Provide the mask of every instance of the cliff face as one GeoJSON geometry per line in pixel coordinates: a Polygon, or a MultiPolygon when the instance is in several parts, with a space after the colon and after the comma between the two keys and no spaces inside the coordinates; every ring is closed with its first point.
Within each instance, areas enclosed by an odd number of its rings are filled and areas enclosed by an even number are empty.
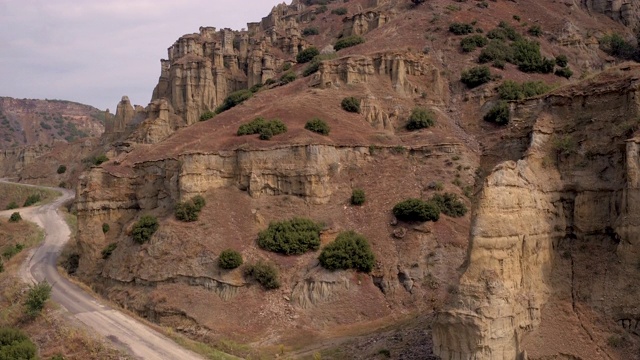
{"type": "MultiPolygon", "coordinates": [[[[585,314],[580,305],[587,305],[612,320],[636,318],[638,311],[635,291],[627,291],[638,278],[636,266],[638,260],[637,215],[632,204],[637,194],[637,141],[633,136],[640,112],[638,66],[625,71],[601,76],[576,88],[558,91],[548,96],[515,107],[515,115],[523,129],[531,129],[529,148],[521,159],[499,164],[484,181],[472,225],[469,255],[455,301],[449,310],[440,314],[433,333],[436,353],[444,359],[515,359],[527,353],[532,359],[562,351],[587,359],[605,356],[600,346],[577,349],[566,346],[555,349],[551,346],[536,348],[528,336],[541,336],[541,319],[557,305],[568,301],[578,321],[585,314]],[[615,248],[616,255],[599,259],[594,250],[605,252],[615,248]]],[[[604,343],[595,330],[585,330],[596,345],[604,343]]]]}

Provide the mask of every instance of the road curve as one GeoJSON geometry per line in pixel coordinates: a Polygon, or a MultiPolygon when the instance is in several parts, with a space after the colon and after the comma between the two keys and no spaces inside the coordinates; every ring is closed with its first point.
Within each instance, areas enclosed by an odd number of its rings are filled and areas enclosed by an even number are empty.
{"type": "Polygon", "coordinates": [[[64,308],[74,317],[117,347],[123,349],[135,358],[149,360],[163,360],[174,359],[179,360],[204,359],[198,355],[182,348],[173,341],[153,330],[136,320],[100,302],[77,286],[57,273],[57,259],[64,245],[70,237],[70,230],[63,218],[58,212],[58,208],[67,200],[74,198],[74,192],[65,189],[51,188],[64,194],[52,203],[36,207],[30,207],[7,211],[0,211],[0,216],[8,217],[14,211],[19,211],[22,217],[39,225],[45,230],[45,239],[42,245],[31,254],[22,266],[21,275],[25,282],[31,283],[45,280],[53,286],[52,299],[64,308]]]}

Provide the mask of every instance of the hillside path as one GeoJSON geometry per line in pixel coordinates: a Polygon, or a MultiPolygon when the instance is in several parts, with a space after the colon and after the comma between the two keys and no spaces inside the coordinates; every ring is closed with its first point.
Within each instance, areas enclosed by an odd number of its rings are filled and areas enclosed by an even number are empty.
{"type": "Polygon", "coordinates": [[[7,217],[13,212],[18,211],[24,219],[31,221],[43,228],[45,232],[45,239],[41,246],[33,251],[24,263],[20,272],[24,282],[33,283],[45,280],[53,286],[52,299],[68,311],[70,316],[76,319],[119,348],[123,349],[136,359],[153,360],[165,360],[174,359],[179,360],[204,359],[198,355],[184,349],[168,338],[151,329],[140,322],[100,302],[95,298],[59,274],[57,270],[57,258],[71,234],[70,229],[58,211],[62,204],[75,196],[74,192],[66,189],[50,188],[64,194],[49,204],[0,212],[0,216],[7,217]]]}

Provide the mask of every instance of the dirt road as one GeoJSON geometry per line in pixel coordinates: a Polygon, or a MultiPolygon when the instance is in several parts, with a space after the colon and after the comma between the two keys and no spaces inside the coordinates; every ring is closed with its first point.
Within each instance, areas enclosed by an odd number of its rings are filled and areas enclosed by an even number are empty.
{"type": "Polygon", "coordinates": [[[53,286],[52,299],[67,310],[72,316],[109,341],[117,347],[125,349],[134,357],[139,359],[158,360],[174,359],[179,360],[204,359],[200,356],[182,348],[171,340],[133,319],[101,303],[78,287],[58,274],[56,264],[57,258],[70,235],[70,231],[66,223],[58,212],[58,208],[66,201],[74,197],[74,193],[68,190],[56,189],[64,194],[50,204],[39,206],[0,212],[0,216],[8,217],[14,211],[19,211],[22,217],[39,225],[45,230],[46,236],[43,244],[30,255],[21,269],[21,276],[28,283],[45,280],[53,286]]]}

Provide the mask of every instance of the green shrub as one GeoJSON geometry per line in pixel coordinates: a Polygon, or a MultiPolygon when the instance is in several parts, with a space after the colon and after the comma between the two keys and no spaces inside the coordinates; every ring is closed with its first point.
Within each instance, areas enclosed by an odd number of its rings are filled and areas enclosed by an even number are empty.
{"type": "Polygon", "coordinates": [[[240,104],[250,98],[254,94],[249,90],[239,90],[231,93],[215,111],[218,114],[230,109],[240,104]]]}
{"type": "Polygon", "coordinates": [[[297,77],[295,73],[291,71],[290,71],[283,74],[280,79],[280,82],[284,84],[287,84],[296,80],[297,77]]]}
{"type": "Polygon", "coordinates": [[[509,123],[510,119],[510,113],[509,104],[505,101],[500,101],[490,109],[488,113],[484,116],[484,120],[486,121],[495,123],[499,125],[505,125],[509,123]]]}
{"type": "Polygon", "coordinates": [[[308,27],[302,30],[302,35],[305,36],[318,35],[319,33],[319,29],[316,27],[308,27]]]}
{"type": "Polygon", "coordinates": [[[306,63],[310,61],[316,56],[320,54],[319,50],[314,47],[310,47],[305,49],[297,54],[296,61],[299,63],[306,63]]]}
{"type": "Polygon", "coordinates": [[[488,32],[487,35],[488,39],[506,40],[516,41],[521,39],[522,37],[516,30],[516,29],[511,26],[507,23],[503,21],[501,21],[498,26],[498,27],[488,32]]]}
{"type": "Polygon", "coordinates": [[[474,31],[474,27],[471,24],[461,23],[454,22],[449,25],[449,32],[450,32],[456,35],[464,35],[472,33],[474,31]]]}
{"type": "Polygon", "coordinates": [[[497,89],[498,93],[501,99],[506,100],[519,100],[543,94],[549,91],[551,87],[541,81],[537,81],[525,82],[520,84],[511,80],[505,80],[497,89]]]}
{"type": "Polygon", "coordinates": [[[102,257],[102,259],[108,259],[116,248],[117,248],[117,243],[111,243],[104,248],[101,253],[102,257]]]}
{"type": "Polygon", "coordinates": [[[255,84],[249,89],[252,93],[255,93],[259,91],[264,85],[265,84],[259,83],[255,84]]]}
{"type": "Polygon", "coordinates": [[[303,218],[292,218],[294,219],[277,222],[271,222],[266,230],[262,231],[258,234],[258,245],[263,249],[287,255],[297,255],[302,254],[308,251],[314,251],[318,249],[320,244],[320,235],[321,225],[316,223],[311,220],[303,218]]]}
{"type": "Polygon", "coordinates": [[[540,25],[532,25],[528,30],[528,34],[532,36],[539,37],[543,34],[542,29],[540,25]]]}
{"type": "Polygon", "coordinates": [[[319,257],[320,265],[328,270],[349,269],[355,269],[362,272],[370,272],[375,264],[375,257],[370,248],[368,241],[364,236],[353,231],[339,233],[335,241],[324,247],[319,257]]]}
{"type": "Polygon", "coordinates": [[[496,40],[491,40],[482,50],[478,58],[478,62],[482,64],[496,61],[500,61],[504,62],[508,61],[510,62],[512,58],[512,51],[509,45],[502,41],[496,40]]]}
{"type": "Polygon", "coordinates": [[[361,44],[365,42],[365,40],[362,36],[353,35],[340,39],[335,43],[334,48],[335,51],[339,51],[339,50],[361,44]]]}
{"type": "Polygon", "coordinates": [[[509,61],[518,66],[519,70],[525,72],[552,73],[555,65],[555,60],[543,58],[540,52],[540,44],[534,41],[530,41],[525,39],[522,39],[511,44],[513,60],[509,61]]]}
{"type": "Polygon", "coordinates": [[[4,272],[5,268],[4,267],[4,261],[3,263],[2,259],[0,259],[0,273],[4,272]]]}
{"type": "Polygon", "coordinates": [[[358,98],[352,97],[347,97],[342,99],[341,106],[346,112],[360,113],[360,101],[358,98]]]}
{"type": "Polygon", "coordinates": [[[25,302],[26,308],[26,312],[27,316],[32,317],[36,317],[44,308],[46,301],[50,298],[52,287],[46,281],[42,281],[35,285],[30,285],[27,293],[25,302]]]}
{"type": "Polygon", "coordinates": [[[23,205],[25,207],[33,205],[41,201],[41,196],[38,192],[37,194],[33,194],[28,196],[23,205]]]}
{"type": "Polygon", "coordinates": [[[222,251],[219,257],[218,262],[219,267],[225,269],[234,269],[242,265],[243,261],[242,257],[240,253],[236,251],[231,249],[226,250],[222,251]]]}
{"type": "Polygon", "coordinates": [[[110,225],[107,223],[103,223],[102,226],[102,230],[105,235],[110,229],[110,225]]]}
{"type": "Polygon", "coordinates": [[[357,188],[352,190],[351,203],[353,205],[359,206],[364,204],[366,200],[365,193],[363,189],[357,188]]]}
{"type": "Polygon", "coordinates": [[[94,164],[92,165],[98,166],[105,162],[109,161],[109,158],[104,154],[102,154],[92,158],[91,161],[94,164]]]}
{"type": "Polygon", "coordinates": [[[556,56],[555,60],[556,64],[557,65],[561,67],[566,67],[568,64],[568,57],[565,55],[564,54],[556,56]]]}
{"type": "Polygon", "coordinates": [[[279,276],[277,268],[273,265],[269,264],[259,261],[258,263],[247,266],[244,271],[244,276],[248,278],[252,279],[256,281],[263,286],[267,290],[279,288],[280,287],[279,276]]]}
{"type": "Polygon", "coordinates": [[[434,125],[435,123],[434,115],[432,111],[422,108],[418,107],[413,109],[411,114],[406,125],[406,130],[412,131],[430,127],[434,125]]]}
{"type": "Polygon", "coordinates": [[[326,5],[322,5],[318,7],[316,11],[316,14],[320,14],[325,12],[329,9],[328,8],[326,5]]]}
{"type": "Polygon", "coordinates": [[[288,71],[292,68],[292,64],[288,62],[284,64],[282,68],[282,71],[288,71]]]}
{"type": "Polygon", "coordinates": [[[9,259],[21,252],[25,247],[22,243],[18,243],[17,244],[6,247],[3,251],[2,256],[8,260],[9,259]]]}
{"type": "Polygon", "coordinates": [[[629,59],[636,58],[638,52],[636,48],[630,43],[625,40],[622,36],[616,33],[606,35],[599,39],[600,48],[604,51],[610,55],[624,59],[629,59]]]}
{"type": "Polygon", "coordinates": [[[270,78],[266,80],[264,85],[268,86],[271,85],[276,84],[276,80],[275,80],[271,78],[270,78]]]}
{"type": "Polygon", "coordinates": [[[66,358],[61,354],[59,353],[54,355],[49,359],[52,360],[66,360],[66,358]]]}
{"type": "Polygon", "coordinates": [[[2,327],[0,330],[0,360],[34,360],[38,359],[37,353],[37,349],[33,342],[21,331],[17,329],[2,327]]]}
{"type": "Polygon", "coordinates": [[[205,121],[211,119],[215,116],[215,112],[213,112],[208,110],[201,114],[199,120],[201,121],[205,121]]]}
{"type": "Polygon", "coordinates": [[[62,174],[66,172],[67,168],[65,165],[59,165],[59,167],[57,169],[57,174],[62,174]]]}
{"type": "Polygon", "coordinates": [[[348,11],[347,8],[343,7],[339,7],[331,11],[332,14],[341,15],[346,15],[348,11]]]}
{"type": "Polygon", "coordinates": [[[197,195],[186,201],[178,203],[175,208],[175,217],[179,220],[185,222],[190,222],[197,221],[200,212],[205,204],[205,200],[201,195],[197,195]]]}
{"type": "Polygon", "coordinates": [[[450,193],[445,193],[443,194],[436,194],[431,198],[431,202],[437,205],[441,212],[448,216],[453,217],[461,217],[465,215],[468,211],[465,204],[460,200],[456,194],[450,193]]]}
{"type": "Polygon", "coordinates": [[[148,241],[155,232],[159,229],[159,224],[156,217],[149,215],[143,215],[136,224],[133,225],[132,232],[133,239],[137,244],[142,244],[148,241]]]}
{"type": "Polygon", "coordinates": [[[18,222],[22,220],[22,218],[19,212],[15,212],[10,215],[9,222],[18,222]]]}
{"type": "Polygon", "coordinates": [[[18,204],[14,201],[11,202],[7,205],[6,210],[11,210],[19,208],[18,204]]]}
{"type": "Polygon", "coordinates": [[[399,203],[394,206],[393,211],[394,215],[400,220],[407,221],[437,221],[439,218],[439,210],[438,206],[430,202],[427,202],[420,199],[410,198],[399,203]]]}
{"type": "Polygon", "coordinates": [[[485,47],[488,43],[488,39],[484,36],[476,34],[466,37],[461,40],[461,47],[464,52],[470,52],[474,51],[478,47],[485,47]]]}
{"type": "Polygon", "coordinates": [[[314,59],[303,71],[303,76],[306,77],[318,71],[321,62],[314,59]]]}
{"type": "Polygon", "coordinates": [[[464,71],[462,72],[461,81],[469,88],[474,88],[491,81],[492,77],[490,70],[487,66],[479,66],[464,71]]]}
{"type": "Polygon", "coordinates": [[[307,122],[305,125],[305,129],[306,129],[313,132],[324,135],[328,135],[330,131],[330,127],[329,126],[326,122],[319,118],[315,117],[307,122]]]}
{"type": "Polygon", "coordinates": [[[261,117],[258,117],[248,123],[242,125],[238,128],[237,133],[238,136],[257,134],[260,134],[260,139],[265,140],[269,140],[272,136],[284,133],[288,130],[286,126],[282,121],[276,119],[268,121],[261,117]]]}
{"type": "Polygon", "coordinates": [[[564,67],[560,68],[555,71],[555,75],[563,77],[567,79],[568,79],[573,76],[573,71],[568,67],[564,67]]]}

